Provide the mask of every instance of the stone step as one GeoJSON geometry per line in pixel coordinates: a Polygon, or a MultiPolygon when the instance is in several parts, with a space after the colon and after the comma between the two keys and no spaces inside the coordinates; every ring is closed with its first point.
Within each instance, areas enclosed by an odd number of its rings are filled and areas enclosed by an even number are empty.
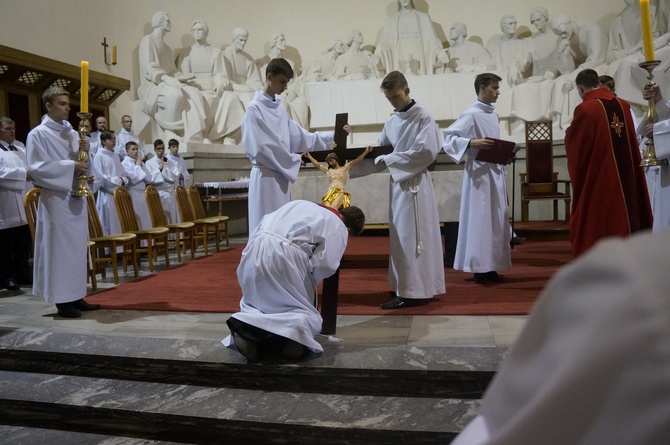
{"type": "Polygon", "coordinates": [[[219,341],[101,335],[5,329],[0,331],[0,370],[176,384],[209,387],[325,394],[407,397],[430,397],[462,399],[479,399],[505,354],[505,348],[380,347],[375,348],[326,342],[324,354],[310,356],[299,362],[289,362],[279,359],[251,365],[238,353],[222,346],[219,341]]]}
{"type": "Polygon", "coordinates": [[[35,428],[0,424],[0,443],[18,445],[44,445],[48,444],[53,445],[59,444],[76,445],[182,445],[183,443],[169,441],[158,441],[136,438],[116,436],[112,436],[100,434],[43,428],[35,428]]]}
{"type": "Polygon", "coordinates": [[[0,417],[5,425],[76,431],[86,433],[129,437],[149,440],[204,444],[274,443],[315,444],[344,444],[449,443],[478,410],[479,401],[438,397],[399,397],[255,390],[212,386],[190,385],[24,372],[0,371],[0,417]]]}

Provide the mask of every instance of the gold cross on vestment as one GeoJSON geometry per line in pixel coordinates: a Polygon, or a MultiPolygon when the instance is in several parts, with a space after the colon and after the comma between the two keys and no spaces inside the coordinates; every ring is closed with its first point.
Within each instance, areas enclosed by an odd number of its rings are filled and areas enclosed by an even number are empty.
{"type": "Polygon", "coordinates": [[[621,137],[621,134],[622,130],[625,126],[624,122],[620,121],[618,117],[614,112],[612,122],[610,126],[616,132],[618,137],[621,137]]]}

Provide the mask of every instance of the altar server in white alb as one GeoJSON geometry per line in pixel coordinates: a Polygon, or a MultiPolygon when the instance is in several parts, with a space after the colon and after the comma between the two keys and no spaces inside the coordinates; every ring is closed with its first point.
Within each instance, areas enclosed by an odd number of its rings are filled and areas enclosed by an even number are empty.
{"type": "Polygon", "coordinates": [[[317,308],[316,293],[317,285],[336,271],[346,247],[349,234],[356,235],[363,231],[365,218],[361,210],[353,206],[338,211],[309,201],[296,200],[263,217],[257,229],[251,236],[243,252],[237,272],[238,279],[243,295],[240,305],[240,312],[233,314],[227,322],[232,334],[222,341],[225,346],[234,347],[251,362],[256,362],[271,349],[280,349],[288,358],[299,358],[308,351],[322,352],[324,348],[313,338],[322,329],[322,318],[317,308]]]}
{"type": "Polygon", "coordinates": [[[152,223],[145,196],[145,190],[150,180],[151,176],[139,154],[139,148],[137,143],[131,141],[127,143],[124,149],[125,156],[122,163],[126,173],[127,180],[126,187],[132,199],[134,207],[141,229],[145,229],[152,228],[152,223]]]}
{"type": "Polygon", "coordinates": [[[310,133],[291,119],[282,105],[278,96],[284,92],[294,73],[290,65],[285,59],[276,58],[271,60],[266,69],[264,89],[256,92],[245,113],[242,124],[242,141],[246,154],[252,165],[249,187],[248,209],[249,233],[253,233],[263,216],[274,211],[290,201],[290,184],[296,181],[301,164],[301,153],[308,151],[320,151],[329,150],[334,140],[334,132],[322,132],[310,133]]]}
{"type": "Polygon", "coordinates": [[[668,277],[667,255],[670,250],[670,231],[654,233],[641,233],[625,239],[611,238],[598,244],[575,261],[556,273],[536,303],[525,327],[484,394],[479,413],[451,445],[508,445],[531,444],[554,445],[670,445],[670,294],[667,289],[668,277]]]}
{"type": "Polygon", "coordinates": [[[170,139],[168,143],[168,151],[167,156],[168,160],[172,162],[176,167],[179,172],[178,183],[184,187],[187,187],[190,176],[184,160],[179,154],[179,141],[175,139],[170,139]]]}
{"type": "Polygon", "coordinates": [[[23,201],[26,194],[33,186],[26,163],[26,150],[24,145],[15,138],[15,123],[11,118],[2,116],[0,120],[0,289],[19,290],[21,284],[32,284],[32,273],[29,263],[30,252],[32,243],[23,201]]]}
{"type": "Polygon", "coordinates": [[[97,187],[98,192],[96,202],[96,207],[101,224],[105,235],[109,235],[122,233],[121,227],[114,200],[114,190],[119,186],[125,186],[127,182],[126,172],[114,150],[116,143],[115,135],[111,132],[103,130],[100,134],[100,139],[101,147],[93,161],[97,187]]]}
{"type": "Polygon", "coordinates": [[[136,143],[139,149],[139,155],[141,159],[144,159],[144,154],[142,148],[140,147],[141,143],[139,139],[132,129],[133,120],[130,115],[123,115],[121,122],[122,127],[120,131],[116,133],[116,145],[114,150],[119,156],[122,161],[127,156],[126,147],[127,142],[132,142],[136,143]]]}
{"type": "Polygon", "coordinates": [[[89,151],[89,141],[79,141],[79,135],[67,121],[70,109],[69,92],[59,87],[50,87],[43,94],[42,99],[47,112],[41,123],[27,135],[27,162],[30,174],[35,184],[42,187],[38,208],[35,237],[34,271],[33,294],[55,304],[61,317],[78,318],[83,311],[99,309],[99,305],[88,304],[82,299],[86,296],[87,274],[88,224],[86,198],[72,196],[72,189],[78,185],[78,176],[89,172],[88,162],[78,161],[79,150],[89,151]]]}
{"type": "Polygon", "coordinates": [[[507,270],[511,265],[510,239],[511,235],[507,212],[506,181],[506,165],[485,162],[475,160],[478,151],[492,148],[494,142],[486,138],[500,138],[499,119],[492,104],[496,102],[499,95],[499,87],[500,77],[491,73],[484,73],[477,76],[474,83],[477,99],[455,122],[444,131],[444,152],[458,164],[465,158],[457,245],[453,269],[474,273],[475,282],[481,284],[502,282],[503,277],[497,273],[507,270]]]}
{"type": "Polygon", "coordinates": [[[379,146],[391,145],[394,152],[379,157],[362,163],[352,169],[350,176],[354,177],[386,169],[390,172],[389,211],[390,259],[388,281],[395,294],[391,300],[380,305],[384,309],[398,309],[423,303],[437,295],[445,293],[445,278],[439,220],[431,175],[427,169],[434,161],[441,147],[440,135],[437,124],[424,106],[410,98],[410,89],[404,74],[393,70],[382,79],[381,90],[394,109],[394,113],[386,122],[377,142],[379,146]]]}
{"type": "Polygon", "coordinates": [[[169,160],[165,155],[165,145],[162,139],[155,139],[154,146],[155,156],[145,163],[146,167],[150,174],[150,182],[158,191],[168,224],[175,224],[181,222],[175,192],[175,188],[178,184],[179,172],[176,165],[169,160]]]}

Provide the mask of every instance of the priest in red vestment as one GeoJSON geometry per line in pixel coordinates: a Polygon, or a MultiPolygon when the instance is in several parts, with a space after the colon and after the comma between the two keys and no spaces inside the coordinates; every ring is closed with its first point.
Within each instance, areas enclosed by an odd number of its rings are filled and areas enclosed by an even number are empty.
{"type": "Polygon", "coordinates": [[[602,238],[613,236],[627,236],[634,232],[652,228],[652,215],[644,173],[640,165],[640,153],[629,105],[604,87],[599,87],[598,75],[593,69],[585,69],[578,74],[575,81],[583,102],[576,107],[572,123],[566,131],[565,144],[569,174],[573,185],[572,214],[570,222],[570,235],[572,252],[575,257],[581,254],[602,238]]]}

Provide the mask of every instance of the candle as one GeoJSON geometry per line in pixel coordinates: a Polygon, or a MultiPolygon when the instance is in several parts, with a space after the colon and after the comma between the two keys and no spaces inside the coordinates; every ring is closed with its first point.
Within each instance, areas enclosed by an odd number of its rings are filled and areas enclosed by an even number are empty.
{"type": "Polygon", "coordinates": [[[651,15],[649,0],[640,0],[641,28],[643,43],[645,61],[651,61],[655,59],[654,52],[651,15]]]}
{"type": "Polygon", "coordinates": [[[112,64],[114,64],[114,66],[117,62],[117,46],[113,45],[115,46],[112,46],[112,64]]]}
{"type": "Polygon", "coordinates": [[[88,95],[89,91],[88,87],[89,71],[89,63],[86,61],[81,61],[81,76],[80,99],[80,112],[88,112],[88,95]]]}

